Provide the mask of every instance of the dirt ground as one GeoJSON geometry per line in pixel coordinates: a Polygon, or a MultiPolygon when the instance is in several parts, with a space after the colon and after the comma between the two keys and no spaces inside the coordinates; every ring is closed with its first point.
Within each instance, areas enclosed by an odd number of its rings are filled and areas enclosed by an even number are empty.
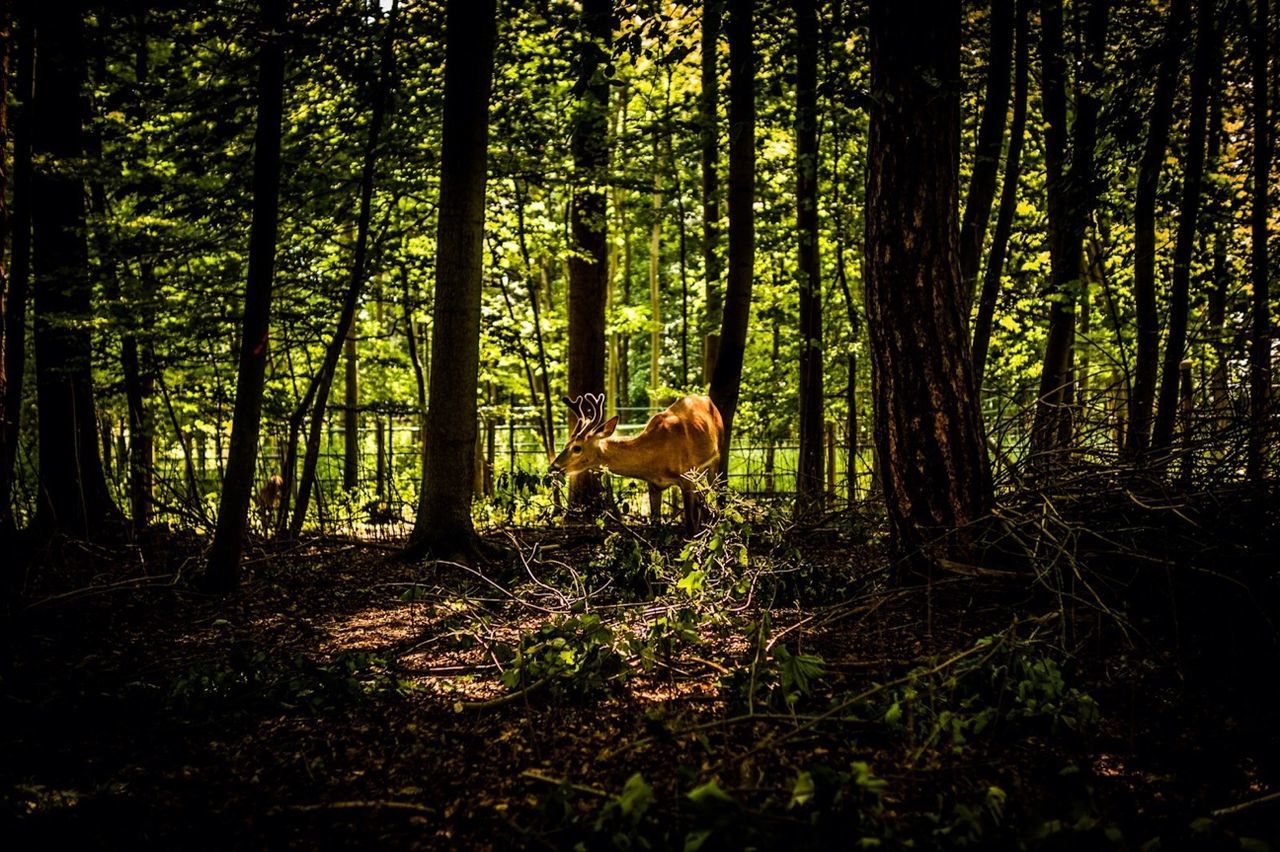
{"type": "Polygon", "coordinates": [[[1195,604],[1184,597],[1120,619],[1065,602],[1025,579],[945,575],[926,586],[889,589],[877,547],[833,530],[797,536],[790,553],[810,572],[806,589],[774,583],[704,609],[692,637],[644,646],[576,679],[501,680],[522,637],[565,619],[595,614],[617,639],[676,621],[682,606],[670,589],[620,589],[597,567],[607,532],[589,527],[514,531],[494,539],[520,554],[509,564],[479,571],[444,564],[406,564],[395,559],[395,542],[314,541],[251,555],[242,592],[230,600],[202,595],[188,581],[199,565],[200,542],[176,537],[124,553],[67,544],[32,554],[24,591],[5,618],[0,812],[13,848],[309,848],[563,848],[683,844],[687,848],[804,847],[863,837],[891,848],[970,845],[980,848],[1261,849],[1280,842],[1280,732],[1274,707],[1276,674],[1243,616],[1197,632],[1195,604]],[[945,726],[965,714],[937,715],[933,705],[960,694],[947,673],[986,652],[976,641],[995,635],[1027,648],[1068,645],[1059,671],[1098,708],[1092,724],[1006,723],[1000,733],[916,728],[894,716],[924,700],[945,726]],[[820,656],[822,673],[806,686],[759,690],[760,624],[793,655],[820,656]],[[637,772],[651,789],[643,818],[630,816],[624,792],[637,772]],[[839,796],[820,803],[829,767],[840,768],[839,796]],[[845,814],[838,826],[807,807],[845,814]],[[847,707],[874,707],[878,716],[845,714],[847,707]],[[851,810],[849,790],[860,790],[863,803],[851,810]]]}

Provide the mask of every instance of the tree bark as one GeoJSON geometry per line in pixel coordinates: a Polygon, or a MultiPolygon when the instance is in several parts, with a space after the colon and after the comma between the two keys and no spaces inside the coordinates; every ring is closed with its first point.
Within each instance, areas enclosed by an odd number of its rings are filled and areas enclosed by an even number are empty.
{"type": "Polygon", "coordinates": [[[916,562],[938,534],[968,525],[989,511],[992,488],[970,358],[958,254],[958,181],[960,61],[960,3],[940,4],[914,1],[871,6],[871,99],[866,198],[866,293],[877,445],[889,515],[891,548],[897,556],[916,562]]]}
{"type": "Polygon", "coordinates": [[[972,351],[976,388],[981,392],[994,317],[1013,219],[1016,208],[1026,121],[1029,69],[1029,10],[1032,0],[1017,0],[1015,19],[1015,43],[1013,109],[998,212],[974,324],[972,351]]]}
{"type": "Polygon", "coordinates": [[[1154,450],[1163,451],[1170,447],[1181,408],[1180,394],[1181,364],[1184,358],[1189,315],[1191,264],[1196,237],[1205,157],[1209,79],[1217,57],[1214,0],[1198,0],[1196,53],[1191,78],[1190,113],[1183,155],[1183,179],[1179,218],[1175,239],[1173,272],[1171,284],[1168,327],[1152,444],[1154,450]]]}
{"type": "Polygon", "coordinates": [[[285,60],[284,42],[289,0],[262,0],[261,5],[257,128],[254,143],[253,206],[237,385],[229,453],[219,504],[217,524],[206,567],[205,580],[210,589],[225,592],[234,591],[239,586],[239,565],[247,524],[249,504],[255,476],[266,363],[268,355],[270,308],[277,238],[281,160],[281,138],[285,60]]]}
{"type": "Polygon", "coordinates": [[[480,318],[489,125],[489,106],[494,64],[495,0],[447,0],[444,114],[436,254],[436,281],[425,462],[416,522],[405,554],[412,558],[429,553],[437,558],[476,561],[481,553],[471,514],[471,490],[475,475],[480,318]]]}
{"type": "Polygon", "coordinates": [[[0,529],[12,529],[15,524],[12,512],[13,478],[19,437],[26,361],[26,321],[31,269],[31,181],[32,177],[31,138],[35,35],[30,20],[15,20],[13,26],[16,36],[12,41],[17,66],[16,85],[11,87],[16,106],[13,116],[13,151],[10,264],[7,270],[7,288],[4,293],[4,386],[0,401],[4,408],[0,412],[0,529]]]}
{"type": "Polygon", "coordinates": [[[1269,114],[1269,0],[1255,0],[1251,43],[1253,140],[1251,234],[1252,323],[1249,357],[1250,407],[1250,427],[1246,459],[1247,477],[1255,482],[1266,476],[1264,459],[1271,391],[1271,347],[1268,233],[1271,145],[1269,114]]]}
{"type": "MultiPolygon", "coordinates": [[[[576,251],[569,261],[569,298],[568,395],[575,398],[583,393],[605,393],[605,310],[608,284],[606,198],[604,189],[609,169],[608,112],[608,61],[612,37],[612,0],[585,0],[582,7],[578,73],[571,142],[575,171],[575,183],[571,205],[571,232],[576,251]]],[[[570,478],[569,507],[576,511],[592,511],[602,506],[603,494],[599,473],[582,473],[570,478]]]]}
{"type": "Polygon", "coordinates": [[[1066,63],[1063,51],[1062,0],[1041,0],[1043,111],[1046,119],[1045,142],[1051,270],[1045,297],[1049,304],[1049,327],[1031,439],[1032,453],[1046,453],[1069,443],[1074,380],[1072,367],[1076,327],[1075,307],[1082,278],[1082,257],[1086,226],[1097,195],[1094,162],[1100,94],[1101,67],[1106,39],[1108,0],[1093,0],[1084,12],[1084,54],[1077,81],[1070,164],[1066,165],[1067,116],[1066,93],[1066,63]]]}
{"type": "Polygon", "coordinates": [[[86,149],[85,131],[87,71],[83,4],[32,4],[29,11],[39,39],[39,79],[33,104],[31,204],[35,282],[33,331],[39,420],[40,501],[34,526],[42,530],[91,539],[99,538],[122,519],[108,492],[97,440],[97,423],[92,378],[92,344],[89,329],[93,314],[86,228],[85,187],[80,169],[86,149]]]}
{"type": "Polygon", "coordinates": [[[1159,64],[1144,150],[1139,165],[1134,208],[1134,293],[1137,328],[1137,350],[1129,411],[1129,429],[1125,448],[1133,458],[1143,457],[1149,445],[1156,386],[1160,332],[1155,277],[1156,249],[1155,241],[1156,199],[1160,176],[1166,156],[1167,142],[1171,124],[1173,102],[1179,80],[1178,73],[1189,16],[1189,0],[1174,0],[1170,12],[1159,64]]]}
{"type": "Polygon", "coordinates": [[[721,443],[721,474],[728,475],[732,426],[738,402],[750,315],[755,249],[754,209],[755,191],[755,60],[753,40],[753,0],[732,0],[729,6],[727,31],[730,51],[729,123],[728,268],[724,306],[717,355],[708,393],[723,418],[723,437],[721,443]]]}
{"type": "Polygon", "coordinates": [[[996,187],[996,181],[1009,105],[1014,12],[1014,0],[991,0],[989,56],[986,91],[974,154],[974,163],[966,196],[960,228],[960,267],[967,305],[975,289],[984,240],[996,187]]]}
{"type": "Polygon", "coordinates": [[[797,0],[796,155],[796,187],[798,254],[800,355],[799,362],[799,454],[796,484],[798,509],[808,509],[819,503],[824,489],[823,427],[824,423],[824,363],[821,274],[818,213],[817,59],[818,43],[817,0],[797,0]]]}

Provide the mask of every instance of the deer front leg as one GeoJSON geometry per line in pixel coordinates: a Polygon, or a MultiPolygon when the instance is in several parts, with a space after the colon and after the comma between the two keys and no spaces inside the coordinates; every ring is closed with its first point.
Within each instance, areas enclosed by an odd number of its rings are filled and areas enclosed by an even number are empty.
{"type": "Polygon", "coordinates": [[[649,483],[648,488],[651,523],[658,524],[661,519],[661,508],[663,489],[659,486],[649,483]]]}
{"type": "Polygon", "coordinates": [[[686,534],[691,537],[696,534],[701,521],[700,502],[700,494],[695,486],[682,486],[684,522],[686,534]]]}

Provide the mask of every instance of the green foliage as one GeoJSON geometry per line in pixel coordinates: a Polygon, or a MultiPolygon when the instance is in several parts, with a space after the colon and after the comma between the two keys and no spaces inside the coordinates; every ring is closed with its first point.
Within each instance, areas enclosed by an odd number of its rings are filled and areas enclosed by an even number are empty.
{"type": "Polygon", "coordinates": [[[499,659],[505,667],[501,682],[510,690],[525,689],[546,683],[552,691],[581,696],[592,695],[613,687],[626,678],[628,669],[621,654],[615,645],[615,634],[596,615],[588,614],[556,618],[531,634],[524,634],[515,648],[505,648],[499,659]]]}
{"type": "Polygon", "coordinates": [[[286,662],[272,659],[262,650],[236,645],[225,659],[194,664],[172,680],[167,693],[168,704],[182,715],[194,715],[248,712],[255,707],[269,707],[297,711],[321,712],[368,698],[402,697],[416,688],[411,681],[398,677],[385,659],[369,651],[358,650],[344,651],[323,664],[298,654],[286,662]]]}

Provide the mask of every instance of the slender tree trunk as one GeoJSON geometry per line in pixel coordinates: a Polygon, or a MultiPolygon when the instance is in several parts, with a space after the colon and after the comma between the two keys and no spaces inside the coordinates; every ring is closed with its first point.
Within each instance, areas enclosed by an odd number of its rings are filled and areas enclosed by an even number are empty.
{"type": "Polygon", "coordinates": [[[996,187],[996,181],[1010,97],[1010,72],[1013,43],[1014,0],[991,0],[989,57],[985,99],[974,154],[974,162],[961,220],[959,253],[962,280],[967,304],[975,291],[982,249],[996,187]]]}
{"type": "Polygon", "coordinates": [[[1209,79],[1217,59],[1214,0],[1197,0],[1198,12],[1196,55],[1191,77],[1190,114],[1183,155],[1183,179],[1179,218],[1175,240],[1173,273],[1170,292],[1169,321],[1152,445],[1158,452],[1170,448],[1181,408],[1180,394],[1181,364],[1185,355],[1190,302],[1191,264],[1201,203],[1201,188],[1205,157],[1209,79]]]}
{"type": "MultiPolygon", "coordinates": [[[[605,184],[609,168],[608,113],[608,62],[612,38],[612,0],[585,0],[582,6],[577,98],[574,109],[571,144],[575,169],[575,184],[571,206],[572,241],[577,250],[569,262],[569,300],[568,395],[575,398],[586,393],[605,393],[605,304],[607,300],[607,232],[605,184]]],[[[570,478],[569,507],[580,512],[599,508],[604,497],[599,474],[583,473],[570,478]]]]}
{"type": "Polygon", "coordinates": [[[353,321],[348,327],[344,347],[344,361],[345,365],[343,421],[344,430],[343,489],[351,492],[358,486],[360,445],[359,436],[359,372],[356,328],[353,315],[353,321]]]}
{"type": "Polygon", "coordinates": [[[9,272],[6,255],[11,227],[10,209],[8,204],[10,180],[9,142],[10,136],[9,107],[8,102],[11,76],[12,50],[14,39],[14,0],[0,0],[0,424],[4,419],[4,390],[7,383],[6,362],[4,347],[7,330],[4,323],[6,311],[2,300],[8,289],[9,272]]]}
{"type": "Polygon", "coordinates": [[[799,0],[796,4],[797,28],[796,126],[796,191],[798,250],[800,351],[799,368],[799,455],[796,481],[798,508],[805,509],[819,503],[823,490],[824,363],[821,274],[818,211],[817,63],[818,41],[817,0],[799,0]]]}
{"type": "Polygon", "coordinates": [[[277,237],[281,159],[281,141],[288,0],[262,0],[261,6],[257,128],[254,141],[253,208],[248,257],[248,270],[230,451],[220,499],[217,524],[204,577],[209,588],[226,592],[233,591],[239,586],[239,565],[247,524],[249,504],[255,475],[266,364],[268,355],[270,307],[277,237]]]}
{"type": "Polygon", "coordinates": [[[729,8],[727,31],[730,50],[729,124],[728,253],[729,257],[724,306],[717,357],[710,385],[710,397],[721,413],[724,426],[721,457],[721,473],[728,474],[732,426],[739,397],[742,371],[749,326],[755,252],[754,208],[755,192],[755,66],[753,12],[754,0],[733,0],[729,8]]]}
{"type": "MultiPolygon", "coordinates": [[[[539,288],[533,277],[533,265],[527,243],[526,226],[522,196],[519,187],[519,182],[513,181],[516,188],[518,233],[520,247],[524,268],[525,283],[532,311],[536,348],[542,387],[541,395],[542,405],[542,433],[544,449],[549,459],[555,454],[554,421],[550,389],[549,369],[542,329],[539,301],[539,288]]],[[[536,396],[533,400],[534,407],[539,404],[536,396]]]]}
{"type": "Polygon", "coordinates": [[[122,519],[108,492],[99,450],[92,376],[92,345],[89,329],[93,312],[86,228],[85,188],[80,168],[86,149],[85,131],[87,71],[83,4],[76,2],[65,4],[32,4],[29,11],[39,38],[39,79],[33,104],[31,205],[33,238],[34,296],[34,346],[39,417],[40,502],[36,519],[37,528],[94,540],[122,519]]]}
{"type": "Polygon", "coordinates": [[[718,116],[719,84],[717,48],[719,41],[724,0],[703,0],[701,19],[701,89],[699,99],[699,113],[701,160],[702,246],[705,304],[704,334],[712,334],[720,328],[722,307],[720,255],[717,250],[720,214],[719,189],[719,131],[718,116]]]}
{"type": "MultiPolygon", "coordinates": [[[[322,364],[295,414],[295,422],[300,423],[299,415],[310,402],[311,414],[306,443],[302,474],[297,491],[297,502],[289,527],[289,535],[295,539],[301,532],[315,484],[324,417],[338,360],[351,333],[367,276],[372,197],[375,183],[380,142],[390,93],[394,87],[396,74],[394,42],[398,13],[398,0],[394,1],[388,16],[381,48],[379,78],[372,97],[369,132],[364,149],[360,185],[360,194],[351,277],[341,303],[338,325],[326,349],[322,364]]],[[[291,423],[291,433],[284,466],[285,494],[289,494],[296,450],[296,430],[291,423]]],[[[348,391],[354,391],[357,377],[351,377],[355,367],[353,358],[348,361],[348,391]]],[[[285,501],[282,500],[281,524],[284,518],[285,501]]],[[[348,459],[356,456],[348,445],[348,459]]],[[[348,399],[348,411],[356,407],[348,399]]],[[[349,428],[349,434],[357,434],[355,428],[349,428]]],[[[344,465],[344,486],[347,472],[344,465]]]]}
{"type": "Polygon", "coordinates": [[[660,372],[662,341],[661,289],[660,272],[661,258],[662,176],[665,166],[660,151],[658,130],[655,124],[653,135],[653,191],[651,195],[651,217],[649,251],[650,340],[650,371],[649,382],[651,407],[658,407],[657,393],[662,384],[660,372]]]}
{"type": "MultiPolygon", "coordinates": [[[[1225,195],[1220,184],[1215,182],[1210,185],[1209,214],[1212,223],[1211,244],[1211,279],[1206,301],[1206,311],[1213,356],[1213,366],[1210,380],[1211,408],[1221,420],[1229,409],[1229,394],[1227,362],[1229,344],[1226,327],[1227,273],[1228,216],[1225,195]]],[[[1222,142],[1224,134],[1222,101],[1225,94],[1221,91],[1222,63],[1218,62],[1215,67],[1215,77],[1210,86],[1212,95],[1206,168],[1211,175],[1220,169],[1222,157],[1222,142]]]]}
{"type": "Polygon", "coordinates": [[[1102,63],[1105,44],[1109,0],[1093,0],[1084,13],[1084,55],[1077,82],[1070,165],[1066,166],[1067,113],[1066,102],[1066,66],[1063,45],[1062,0],[1041,0],[1043,111],[1046,119],[1045,142],[1051,270],[1046,296],[1049,306],[1049,327],[1031,441],[1033,452],[1042,453],[1056,449],[1069,441],[1074,381],[1072,365],[1076,331],[1076,303],[1082,277],[1083,244],[1087,223],[1097,193],[1094,165],[1102,63]]]}
{"type": "Polygon", "coordinates": [[[16,86],[11,87],[16,106],[13,116],[13,165],[11,223],[11,250],[4,295],[4,386],[0,401],[4,408],[0,412],[0,529],[13,529],[12,500],[13,480],[19,435],[26,361],[26,322],[31,263],[32,97],[34,70],[35,35],[30,20],[14,21],[16,36],[12,44],[16,55],[16,86]]]}
{"type": "Polygon", "coordinates": [[[1179,84],[1179,69],[1189,16],[1189,0],[1174,0],[1169,16],[1158,69],[1145,146],[1139,165],[1134,208],[1134,292],[1137,326],[1137,353],[1129,410],[1129,432],[1125,445],[1133,458],[1140,458],[1148,449],[1156,388],[1160,329],[1158,313],[1155,273],[1156,261],[1156,199],[1160,176],[1166,157],[1167,144],[1172,118],[1173,100],[1179,84]]]}
{"type": "Polygon", "coordinates": [[[406,340],[409,359],[414,372],[417,408],[420,466],[425,467],[427,392],[427,380],[420,353],[418,325],[412,314],[407,269],[402,266],[400,271],[402,288],[404,299],[404,319],[406,326],[406,340]]]}
{"type": "Polygon", "coordinates": [[[938,534],[970,524],[989,511],[992,488],[970,358],[958,254],[960,3],[939,5],[917,1],[871,5],[871,100],[866,199],[866,295],[879,459],[890,518],[891,546],[898,556],[915,560],[938,534]]]}
{"type": "Polygon", "coordinates": [[[481,292],[489,126],[488,116],[494,64],[495,0],[447,0],[446,15],[445,99],[437,236],[436,279],[426,454],[417,517],[407,550],[409,557],[430,553],[436,557],[475,560],[482,554],[471,516],[471,490],[475,472],[481,292]]]}
{"type": "Polygon", "coordinates": [[[1249,357],[1250,405],[1250,430],[1247,452],[1247,476],[1256,482],[1266,475],[1264,457],[1271,400],[1271,346],[1268,229],[1271,152],[1271,132],[1269,114],[1269,26],[1270,10],[1268,0],[1255,0],[1251,50],[1253,101],[1252,108],[1253,134],[1251,237],[1252,323],[1249,357]]]}
{"type": "Polygon", "coordinates": [[[1029,69],[1029,8],[1033,0],[1016,0],[1013,110],[998,212],[974,323],[972,350],[976,388],[981,391],[983,382],[994,317],[1013,219],[1016,209],[1026,122],[1029,69]]]}

